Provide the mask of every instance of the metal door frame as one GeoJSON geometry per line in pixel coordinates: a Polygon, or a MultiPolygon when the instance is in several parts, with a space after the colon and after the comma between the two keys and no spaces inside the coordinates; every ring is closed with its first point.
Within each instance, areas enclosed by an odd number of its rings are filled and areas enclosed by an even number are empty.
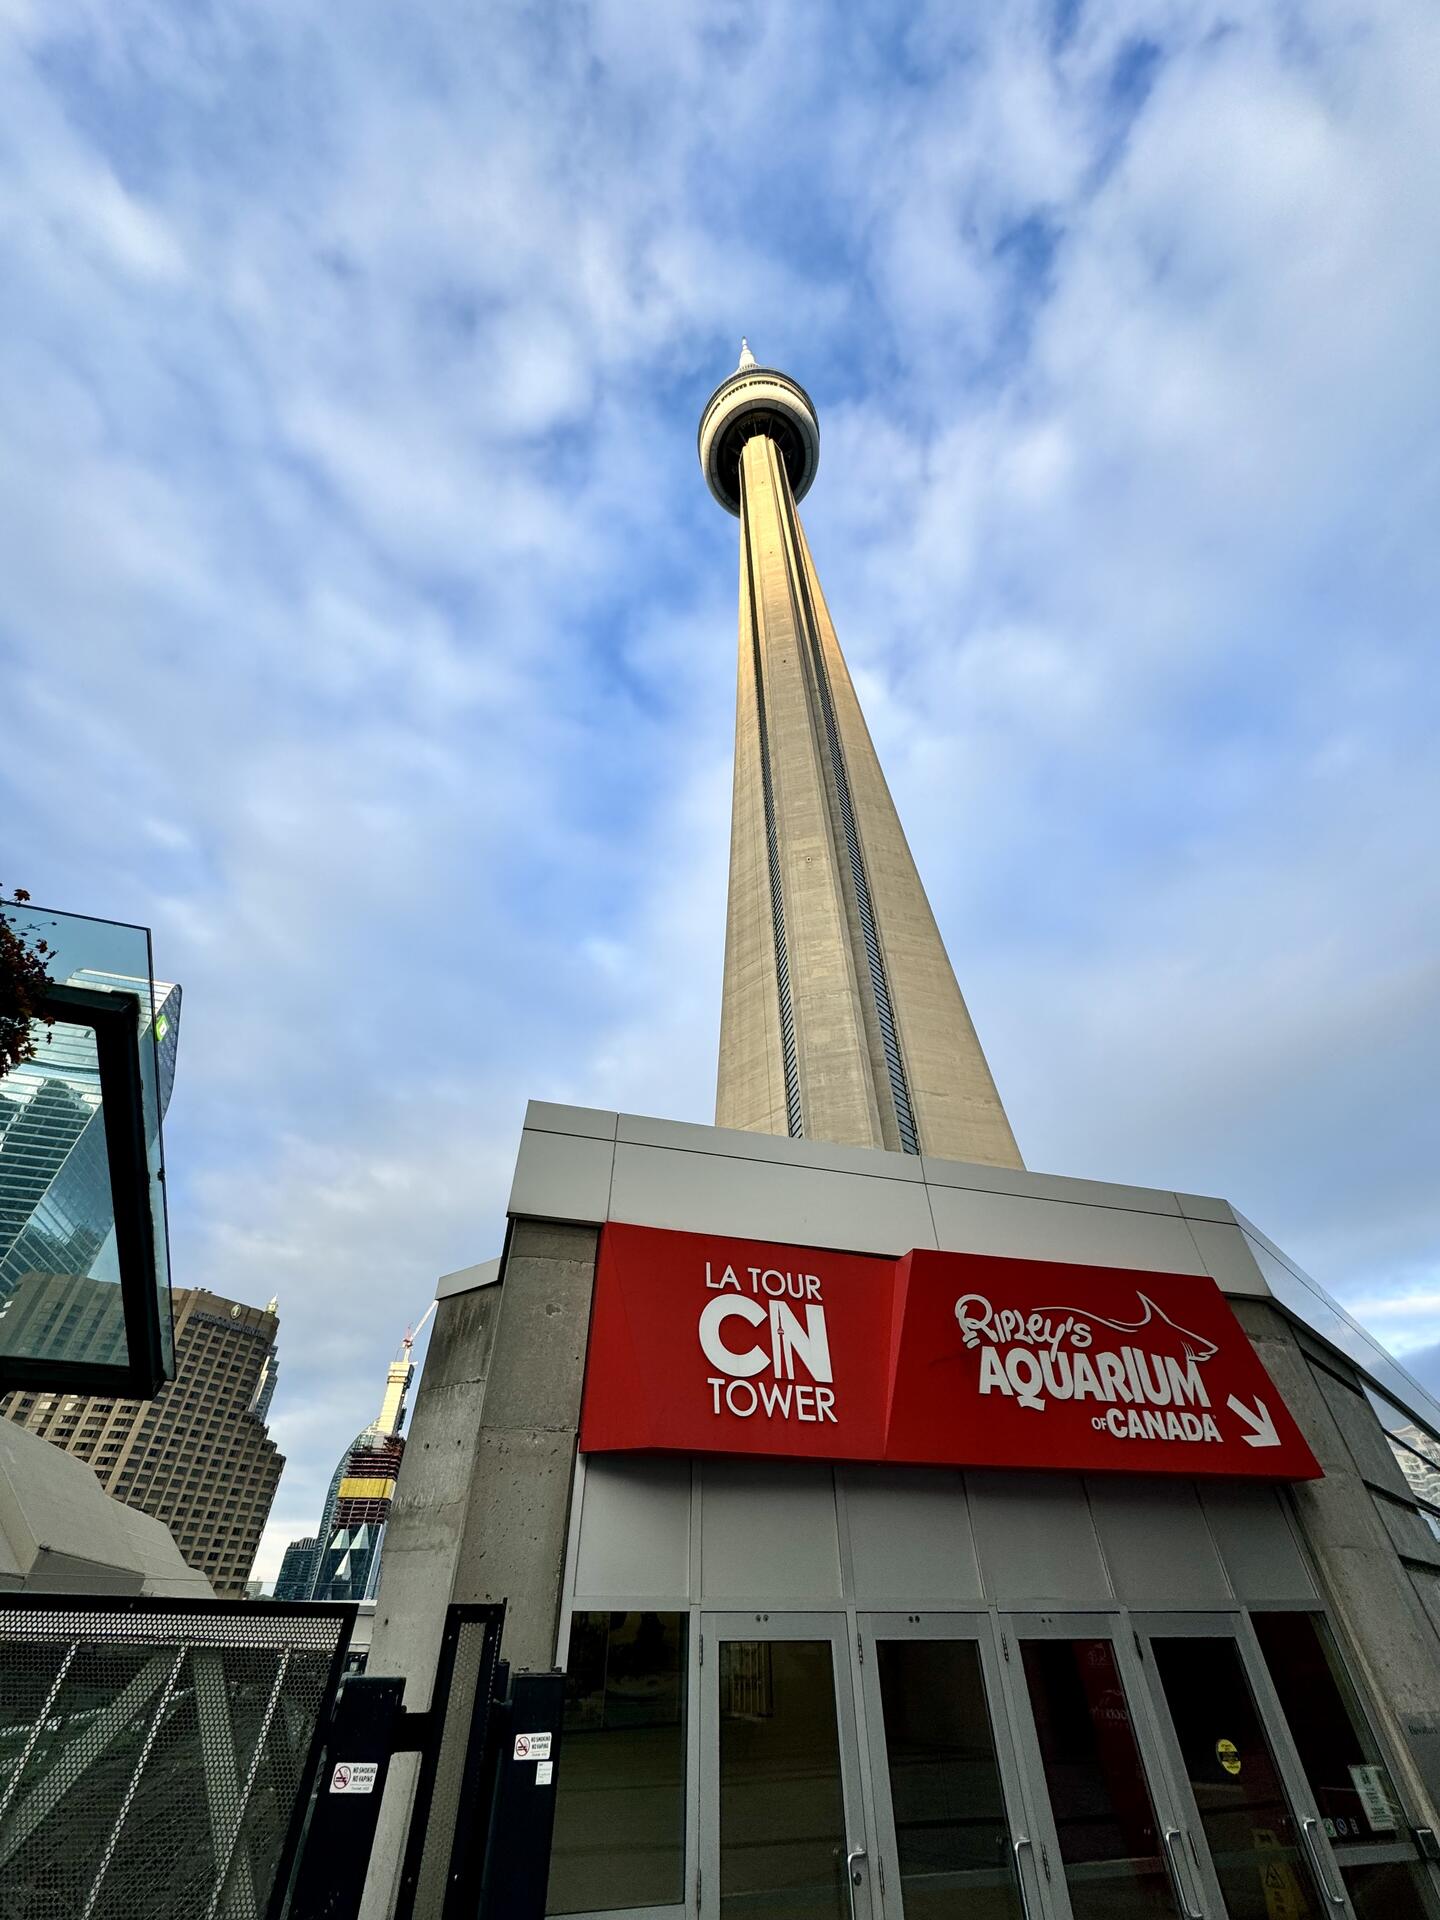
{"type": "Polygon", "coordinates": [[[1244,1611],[1243,1610],[1167,1614],[1137,1611],[1131,1618],[1137,1643],[1143,1639],[1148,1676],[1145,1692],[1153,1721],[1174,1775],[1181,1802],[1201,1839],[1195,1849],[1214,1888],[1217,1912],[1224,1913],[1219,1885],[1170,1708],[1150,1645],[1153,1638],[1226,1639],[1232,1641],[1296,1831],[1296,1852],[1306,1858],[1312,1893],[1321,1915],[1331,1920],[1354,1920],[1353,1911],[1306,1780],[1279,1701],[1271,1683],[1257,1639],[1244,1611]]]}
{"type": "Polygon", "coordinates": [[[1050,1920],[1038,1854],[1031,1837],[1034,1829],[1015,1733],[1012,1707],[1004,1689],[995,1614],[988,1610],[928,1610],[899,1612],[872,1610],[857,1613],[861,1667],[857,1678],[863,1690],[867,1737],[864,1757],[870,1775],[880,1903],[886,1915],[903,1916],[903,1899],[889,1775],[888,1742],[879,1683],[877,1645],[878,1640],[965,1641],[976,1644],[1023,1914],[1034,1920],[1050,1920]]]}
{"type": "Polygon", "coordinates": [[[1023,1779],[1031,1804],[1032,1830],[1036,1837],[1043,1898],[1058,1920],[1071,1920],[1072,1908],[1036,1726],[1019,1649],[1021,1640],[1107,1640],[1112,1644],[1142,1771],[1151,1800],[1172,1905],[1178,1920],[1209,1920],[1226,1912],[1195,1843],[1188,1800],[1179,1795],[1168,1751],[1161,1740],[1128,1611],[1114,1607],[1089,1611],[1002,1612],[996,1617],[1002,1655],[1002,1677],[1023,1779]]]}
{"type": "Polygon", "coordinates": [[[722,1641],[826,1641],[830,1642],[845,1825],[850,1920],[881,1920],[871,1871],[874,1843],[865,1782],[867,1769],[858,1712],[849,1616],[841,1605],[832,1610],[807,1612],[703,1610],[699,1615],[698,1795],[699,1809],[697,1846],[698,1910],[701,1920],[719,1920],[719,1646],[722,1641]]]}

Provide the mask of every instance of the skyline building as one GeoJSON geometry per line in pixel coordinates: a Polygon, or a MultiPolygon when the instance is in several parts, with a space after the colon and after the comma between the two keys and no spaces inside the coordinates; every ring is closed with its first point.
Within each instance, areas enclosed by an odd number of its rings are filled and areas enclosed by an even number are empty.
{"type": "MultiPolygon", "coordinates": [[[[277,1376],[277,1302],[258,1309],[197,1289],[174,1290],[176,1376],[152,1400],[19,1390],[0,1397],[0,1415],[91,1465],[107,1494],[166,1523],[187,1563],[208,1578],[219,1598],[242,1598],[285,1462],[266,1428],[264,1417],[277,1376]]],[[[112,1293],[109,1283],[71,1275],[35,1276],[28,1311],[72,1315],[82,1327],[94,1308],[82,1291],[112,1293]]]]}
{"type": "Polygon", "coordinates": [[[318,1541],[314,1535],[293,1540],[285,1549],[274,1587],[273,1598],[278,1601],[309,1600],[314,1579],[315,1563],[318,1541]]]}
{"type": "Polygon", "coordinates": [[[819,466],[819,422],[805,389],[779,370],[760,366],[744,341],[738,368],[707,401],[699,429],[699,457],[712,496],[740,521],[739,651],[732,833],[716,1119],[719,1126],[1014,1168],[1024,1165],[908,846],[844,661],[797,510],[819,466]]]}
{"type": "Polygon", "coordinates": [[[312,1558],[312,1580],[308,1594],[294,1596],[326,1601],[372,1599],[378,1586],[384,1535],[405,1445],[401,1431],[406,1413],[408,1392],[414,1376],[413,1348],[417,1330],[407,1330],[396,1358],[389,1364],[381,1407],[376,1419],[358,1433],[341,1458],[330,1481],[312,1558]]]}

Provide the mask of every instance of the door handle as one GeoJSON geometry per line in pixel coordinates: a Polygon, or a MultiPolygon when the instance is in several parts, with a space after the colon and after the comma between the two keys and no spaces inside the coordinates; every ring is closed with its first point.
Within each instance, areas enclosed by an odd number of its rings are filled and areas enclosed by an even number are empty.
{"type": "Polygon", "coordinates": [[[852,1849],[846,1856],[846,1878],[849,1909],[851,1920],[856,1920],[855,1888],[860,1884],[861,1876],[856,1870],[857,1863],[864,1861],[867,1857],[864,1846],[852,1849]]]}
{"type": "Polygon", "coordinates": [[[1170,1827],[1164,1830],[1164,1841],[1177,1902],[1184,1920],[1204,1920],[1203,1912],[1193,1904],[1185,1889],[1185,1882],[1180,1870],[1180,1862],[1175,1849],[1175,1842],[1182,1838],[1180,1828],[1170,1827]]]}
{"type": "Polygon", "coordinates": [[[1028,1893],[1026,1888],[1024,1868],[1021,1857],[1022,1849],[1030,1849],[1033,1858],[1033,1844],[1027,1836],[1018,1835],[1013,1844],[1013,1852],[1024,1920],[1031,1920],[1031,1910],[1028,1893]]]}
{"type": "Polygon", "coordinates": [[[1334,1906],[1344,1909],[1346,1902],[1344,1894],[1335,1892],[1330,1885],[1322,1854],[1317,1841],[1318,1823],[1314,1817],[1305,1817],[1302,1821],[1302,1827],[1314,1870],[1325,1898],[1334,1906]]]}

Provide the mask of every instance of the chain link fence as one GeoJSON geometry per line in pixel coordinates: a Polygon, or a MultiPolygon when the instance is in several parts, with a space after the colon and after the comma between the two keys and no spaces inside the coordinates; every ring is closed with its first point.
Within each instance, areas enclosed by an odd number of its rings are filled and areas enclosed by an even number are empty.
{"type": "Polygon", "coordinates": [[[0,1920],[266,1920],[289,1873],[350,1634],[352,1607],[44,1596],[0,1602],[0,1920]]]}

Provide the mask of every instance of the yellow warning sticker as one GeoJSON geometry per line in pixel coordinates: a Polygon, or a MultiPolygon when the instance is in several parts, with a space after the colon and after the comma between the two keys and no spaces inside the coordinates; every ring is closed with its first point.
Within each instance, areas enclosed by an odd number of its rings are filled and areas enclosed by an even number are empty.
{"type": "Polygon", "coordinates": [[[1216,1743],[1216,1756],[1221,1766],[1229,1775],[1234,1776],[1240,1773],[1242,1764],[1237,1747],[1232,1741],[1223,1738],[1216,1743]]]}
{"type": "MultiPolygon", "coordinates": [[[[1311,1909],[1294,1869],[1283,1856],[1262,1861],[1260,1868],[1260,1879],[1266,1906],[1267,1920],[1311,1920],[1311,1909]]],[[[1280,1850],[1276,1834],[1269,1830],[1252,1830],[1255,1847],[1263,1851],[1280,1850]]]]}

